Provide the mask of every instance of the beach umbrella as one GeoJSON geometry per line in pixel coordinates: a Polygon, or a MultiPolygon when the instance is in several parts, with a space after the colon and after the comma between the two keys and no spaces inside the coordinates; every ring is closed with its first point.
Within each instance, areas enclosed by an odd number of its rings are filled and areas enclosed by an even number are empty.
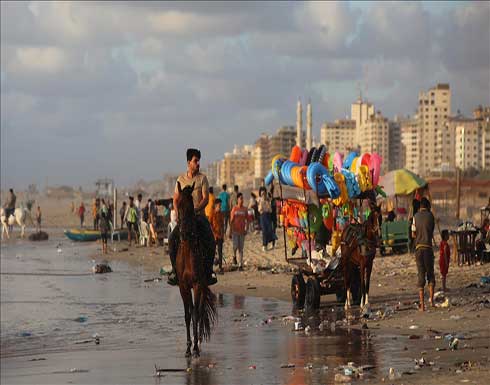
{"type": "Polygon", "coordinates": [[[412,193],[419,188],[425,187],[427,183],[424,179],[418,176],[412,172],[406,169],[398,169],[389,172],[386,174],[380,177],[379,185],[382,186],[387,196],[402,195],[408,195],[412,193]]]}

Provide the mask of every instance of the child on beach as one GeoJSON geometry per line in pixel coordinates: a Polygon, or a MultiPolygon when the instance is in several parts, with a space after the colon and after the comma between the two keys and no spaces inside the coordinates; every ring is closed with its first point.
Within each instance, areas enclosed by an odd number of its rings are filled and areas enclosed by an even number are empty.
{"type": "Polygon", "coordinates": [[[41,225],[42,215],[41,211],[40,206],[37,206],[36,217],[36,226],[37,232],[40,232],[41,230],[41,225]]]}
{"type": "Polygon", "coordinates": [[[441,276],[442,286],[442,291],[445,292],[446,290],[446,277],[447,277],[450,260],[450,247],[448,243],[449,237],[449,233],[446,229],[441,232],[441,234],[440,253],[439,260],[439,264],[441,276]]]}
{"type": "MultiPolygon", "coordinates": [[[[133,197],[129,197],[129,206],[126,213],[126,217],[128,232],[128,242],[130,247],[132,243],[132,233],[137,231],[137,222],[138,214],[136,208],[134,204],[134,199],[133,197]]],[[[135,236],[136,238],[136,233],[135,236]]]]}
{"type": "Polygon", "coordinates": [[[109,235],[110,229],[110,225],[109,221],[108,210],[104,210],[102,207],[99,214],[99,227],[101,234],[102,246],[102,250],[103,254],[107,254],[108,253],[107,248],[107,240],[109,235]]]}
{"type": "Polygon", "coordinates": [[[214,212],[211,216],[211,225],[217,249],[218,255],[218,264],[219,268],[218,273],[223,275],[224,271],[222,266],[223,258],[223,253],[224,231],[224,215],[221,209],[221,201],[219,198],[214,200],[214,212]]]}
{"type": "Polygon", "coordinates": [[[78,214],[80,219],[80,227],[83,228],[84,224],[85,207],[83,202],[82,201],[78,210],[78,214]]]}

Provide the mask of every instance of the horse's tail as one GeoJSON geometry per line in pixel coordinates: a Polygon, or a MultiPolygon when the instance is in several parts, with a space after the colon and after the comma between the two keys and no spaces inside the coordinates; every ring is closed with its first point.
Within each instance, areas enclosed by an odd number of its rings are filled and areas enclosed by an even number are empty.
{"type": "Polygon", "coordinates": [[[209,340],[212,330],[217,320],[216,296],[210,289],[207,285],[201,285],[200,290],[199,315],[198,319],[199,333],[199,340],[201,341],[205,340],[205,341],[209,340]]]}

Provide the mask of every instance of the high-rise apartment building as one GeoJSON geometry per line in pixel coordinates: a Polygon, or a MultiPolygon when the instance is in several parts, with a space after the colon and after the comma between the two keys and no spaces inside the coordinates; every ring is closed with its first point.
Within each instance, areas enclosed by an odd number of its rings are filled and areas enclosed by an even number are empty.
{"type": "Polygon", "coordinates": [[[481,155],[482,139],[479,121],[472,119],[459,116],[454,118],[450,118],[448,125],[450,129],[454,129],[455,147],[455,165],[464,171],[470,168],[481,169],[482,159],[481,155]]]}
{"type": "Polygon", "coordinates": [[[354,147],[356,140],[356,121],[347,119],[338,119],[333,122],[325,122],[322,126],[320,132],[320,140],[321,144],[325,144],[327,147],[329,152],[334,152],[336,151],[345,152],[354,147]]]}
{"type": "Polygon", "coordinates": [[[481,129],[482,140],[481,142],[482,146],[481,150],[482,156],[482,161],[481,168],[484,170],[490,170],[490,106],[484,107],[480,106],[474,110],[473,115],[475,119],[479,122],[481,129]]]}
{"type": "Polygon", "coordinates": [[[255,142],[254,147],[254,177],[257,179],[263,179],[271,169],[271,159],[272,157],[270,152],[271,142],[271,137],[263,133],[260,138],[255,142]]]}
{"type": "Polygon", "coordinates": [[[209,163],[204,172],[206,175],[210,186],[216,186],[218,182],[219,168],[219,161],[215,161],[210,163],[209,163]]]}
{"type": "Polygon", "coordinates": [[[369,116],[367,120],[361,125],[360,130],[359,142],[361,150],[364,154],[366,152],[370,153],[377,152],[383,159],[381,170],[382,174],[388,170],[389,158],[389,124],[388,119],[383,116],[379,110],[376,114],[369,116]]]}
{"type": "MultiPolygon", "coordinates": [[[[373,104],[366,101],[362,99],[361,95],[356,102],[351,105],[351,119],[355,121],[356,125],[356,139],[359,139],[361,136],[361,127],[366,123],[370,116],[375,115],[375,109],[373,104]]],[[[355,144],[360,144],[359,142],[355,144]]]]}
{"type": "Polygon", "coordinates": [[[388,172],[389,171],[401,168],[404,166],[402,156],[401,130],[401,121],[397,116],[393,121],[389,121],[388,144],[388,159],[383,159],[383,163],[387,163],[388,172]]]}
{"type": "Polygon", "coordinates": [[[420,175],[421,170],[420,167],[420,146],[421,148],[420,138],[418,134],[419,130],[419,119],[417,115],[412,118],[404,119],[400,119],[401,153],[400,159],[403,167],[415,173],[420,175]]]}
{"type": "Polygon", "coordinates": [[[467,118],[461,115],[449,118],[446,126],[451,135],[453,144],[454,162],[452,165],[458,167],[463,171],[471,168],[477,170],[481,170],[490,169],[490,107],[484,108],[479,106],[473,113],[474,118],[467,118]]]}
{"type": "Polygon", "coordinates": [[[224,184],[231,185],[235,184],[235,178],[236,174],[251,173],[253,174],[254,169],[253,146],[247,145],[241,147],[235,146],[233,152],[228,152],[224,154],[224,158],[221,162],[219,177],[219,185],[224,184]]]}
{"type": "MultiPolygon", "coordinates": [[[[271,137],[270,144],[270,154],[271,158],[278,154],[281,154],[287,157],[289,157],[291,150],[296,144],[296,129],[292,126],[281,126],[276,132],[276,134],[271,137]]],[[[304,147],[304,140],[303,145],[304,147]]]]}
{"type": "Polygon", "coordinates": [[[451,93],[449,84],[439,84],[435,87],[430,89],[426,92],[419,92],[419,99],[418,113],[419,121],[419,135],[421,139],[420,158],[420,171],[422,175],[427,175],[433,172],[441,170],[441,166],[449,166],[453,161],[454,151],[451,151],[451,134],[447,129],[446,122],[451,113],[451,93]]]}

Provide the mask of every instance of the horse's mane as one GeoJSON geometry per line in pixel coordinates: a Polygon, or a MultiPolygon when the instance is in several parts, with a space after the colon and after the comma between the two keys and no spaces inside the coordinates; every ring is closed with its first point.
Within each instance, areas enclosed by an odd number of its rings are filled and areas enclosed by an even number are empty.
{"type": "Polygon", "coordinates": [[[192,255],[193,267],[198,276],[198,281],[205,281],[204,277],[203,264],[204,260],[198,237],[192,194],[193,188],[192,186],[186,186],[180,193],[181,198],[179,204],[179,217],[181,218],[178,225],[179,227],[181,241],[181,245],[185,240],[189,244],[192,255]]]}

